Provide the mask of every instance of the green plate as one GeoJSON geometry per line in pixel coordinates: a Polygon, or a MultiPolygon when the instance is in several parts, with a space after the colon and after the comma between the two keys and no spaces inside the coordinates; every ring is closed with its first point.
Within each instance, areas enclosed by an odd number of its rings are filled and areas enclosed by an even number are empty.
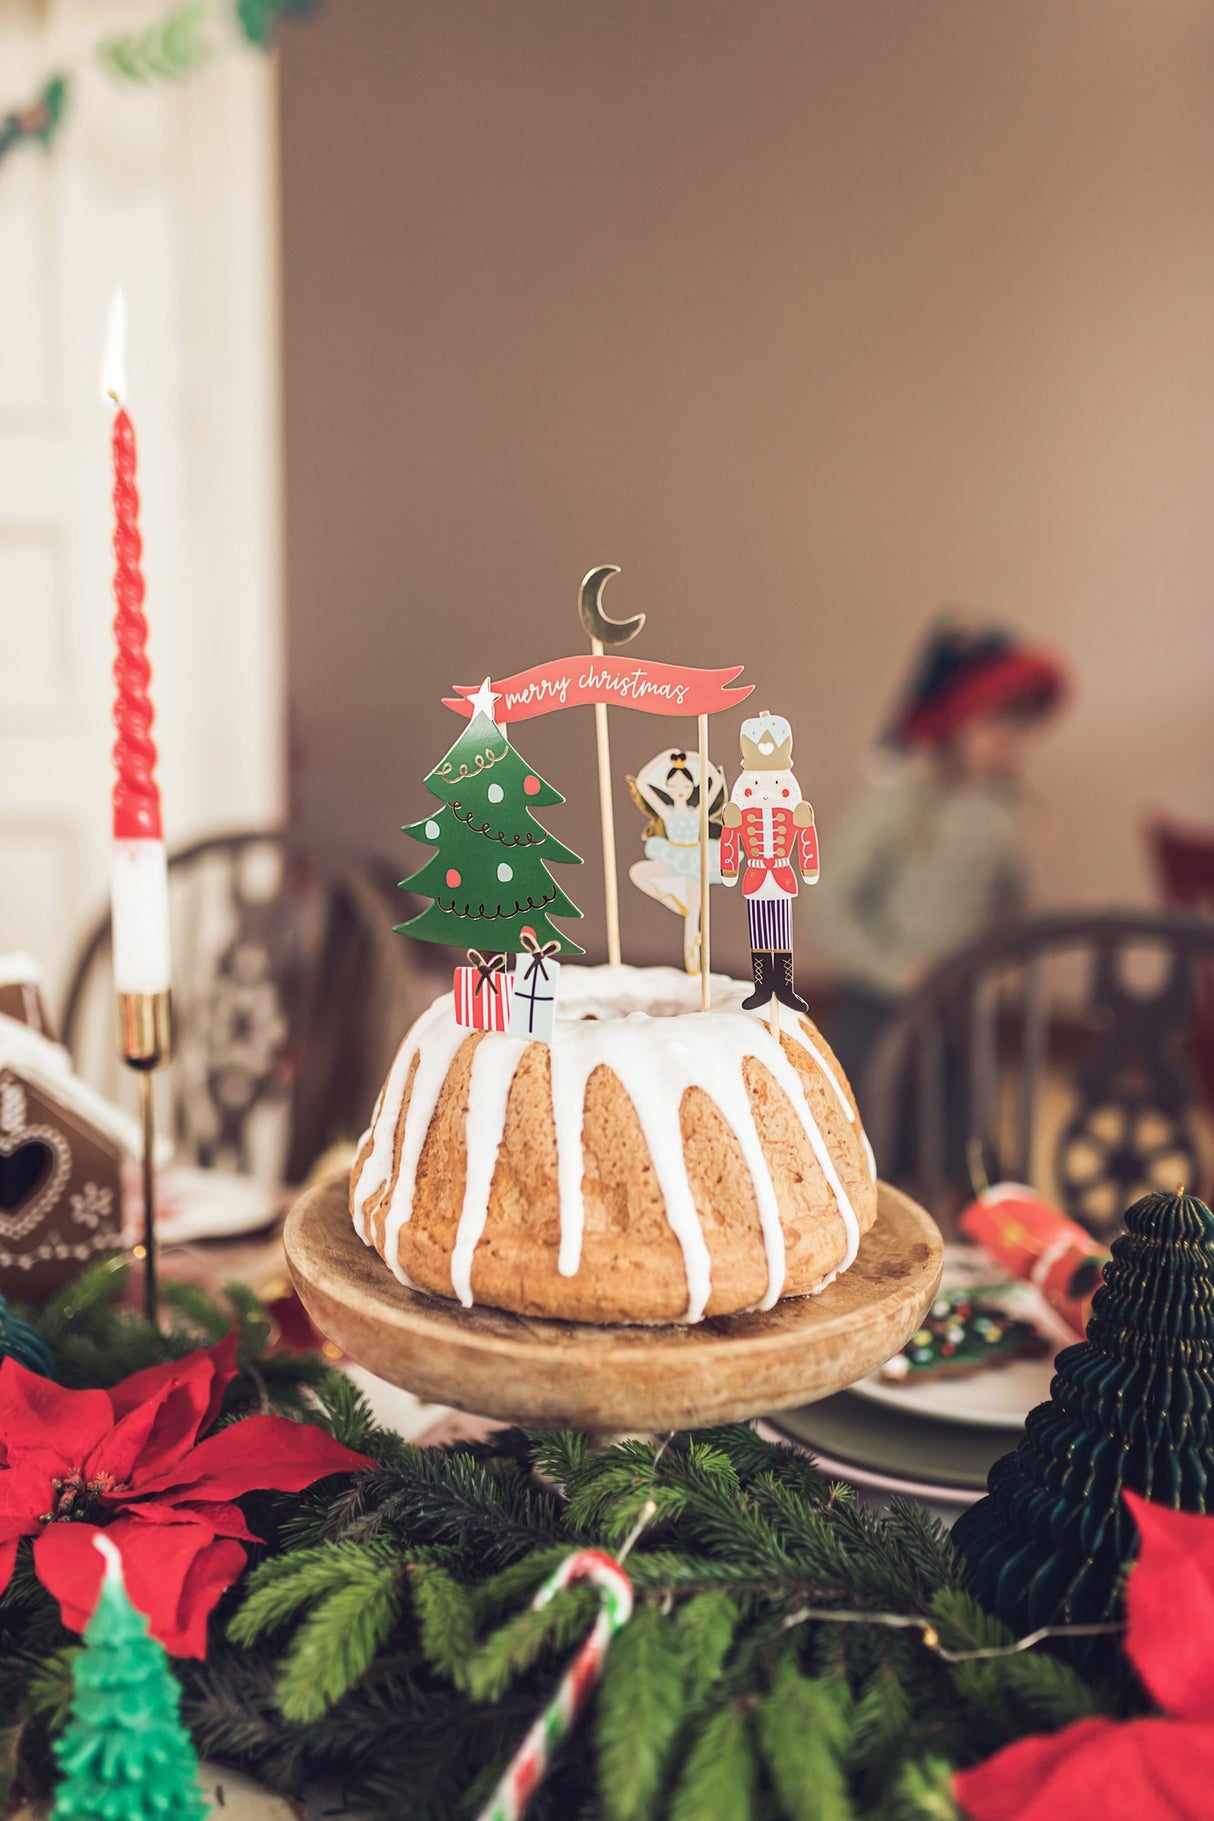
{"type": "Polygon", "coordinates": [[[769,1416],[765,1421],[811,1449],[848,1466],[932,1486],[967,1491],[984,1491],[991,1465],[1016,1445],[1016,1438],[1005,1429],[958,1425],[903,1413],[845,1392],[815,1403],[769,1416]]]}

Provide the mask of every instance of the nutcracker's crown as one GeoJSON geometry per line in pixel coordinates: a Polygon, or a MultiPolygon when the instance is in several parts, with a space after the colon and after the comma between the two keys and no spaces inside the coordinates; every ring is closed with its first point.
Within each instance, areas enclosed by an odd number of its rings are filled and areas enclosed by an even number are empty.
{"type": "Polygon", "coordinates": [[[740,737],[741,756],[744,769],[750,771],[779,771],[792,769],[792,735],[790,723],[783,717],[765,711],[742,722],[740,737]]]}

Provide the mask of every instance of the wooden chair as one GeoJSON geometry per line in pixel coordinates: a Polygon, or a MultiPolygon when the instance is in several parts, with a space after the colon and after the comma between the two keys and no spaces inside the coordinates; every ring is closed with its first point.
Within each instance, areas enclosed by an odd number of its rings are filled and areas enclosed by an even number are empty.
{"type": "Polygon", "coordinates": [[[900,1009],[881,1038],[858,1091],[879,1164],[946,1220],[985,1178],[1030,1181],[1095,1232],[1114,1232],[1127,1204],[1149,1187],[1208,1183],[1210,1142],[1193,1051],[1191,1015],[1197,981],[1214,960],[1214,921],[1166,914],[1072,914],[1038,916],[989,935],[941,964],[900,1009]]]}
{"type": "MultiPolygon", "coordinates": [[[[170,857],[169,870],[174,949],[176,1053],[169,1075],[177,1156],[184,1161],[247,1172],[287,1183],[298,1183],[329,1144],[357,1137],[369,1120],[376,1094],[401,1035],[435,989],[418,974],[404,940],[392,932],[398,909],[381,894],[366,868],[280,832],[244,832],[201,841],[170,857]]],[[[84,1077],[116,1099],[130,1092],[113,1047],[109,915],[100,918],[83,946],[67,996],[62,1031],[84,1077]]]]}
{"type": "MultiPolygon", "coordinates": [[[[1171,908],[1214,916],[1214,832],[1189,829],[1158,819],[1148,829],[1148,839],[1165,901],[1171,908]]],[[[1194,999],[1194,1042],[1207,1105],[1214,1107],[1214,967],[1204,967],[1198,978],[1194,999]]]]}

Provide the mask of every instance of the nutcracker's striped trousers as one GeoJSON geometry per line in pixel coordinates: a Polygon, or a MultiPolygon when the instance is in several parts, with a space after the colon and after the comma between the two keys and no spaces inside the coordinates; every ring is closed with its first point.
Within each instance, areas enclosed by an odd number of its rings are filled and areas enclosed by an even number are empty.
{"type": "Polygon", "coordinates": [[[749,940],[752,950],[792,951],[792,899],[786,895],[779,898],[751,898],[747,900],[749,940]]]}

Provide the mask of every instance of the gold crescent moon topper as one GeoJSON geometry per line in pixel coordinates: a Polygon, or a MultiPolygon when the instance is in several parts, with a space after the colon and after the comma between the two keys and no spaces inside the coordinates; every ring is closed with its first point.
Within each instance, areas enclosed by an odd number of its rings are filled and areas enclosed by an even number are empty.
{"type": "Polygon", "coordinates": [[[646,617],[643,612],[622,621],[615,621],[605,615],[602,606],[602,594],[608,579],[621,572],[618,565],[603,565],[590,570],[582,581],[579,592],[579,615],[584,628],[592,640],[596,640],[606,647],[622,646],[632,640],[643,628],[646,617]]]}

